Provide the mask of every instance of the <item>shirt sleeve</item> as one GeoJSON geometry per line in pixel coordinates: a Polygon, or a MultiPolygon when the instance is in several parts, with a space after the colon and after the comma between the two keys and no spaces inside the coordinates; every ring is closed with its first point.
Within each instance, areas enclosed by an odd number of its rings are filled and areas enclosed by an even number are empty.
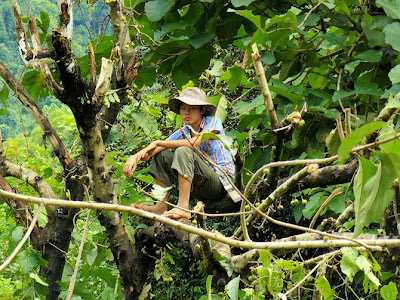
{"type": "Polygon", "coordinates": [[[224,134],[224,129],[221,120],[217,117],[213,117],[209,119],[206,125],[204,130],[216,133],[217,134],[224,134]]]}

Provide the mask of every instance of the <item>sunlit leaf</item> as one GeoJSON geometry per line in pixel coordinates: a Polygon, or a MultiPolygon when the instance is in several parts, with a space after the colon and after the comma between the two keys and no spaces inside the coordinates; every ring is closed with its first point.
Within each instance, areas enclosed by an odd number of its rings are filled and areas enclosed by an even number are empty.
{"type": "Polygon", "coordinates": [[[238,298],[239,285],[240,281],[240,276],[231,280],[226,286],[226,290],[228,295],[231,300],[237,300],[238,298]]]}
{"type": "Polygon", "coordinates": [[[357,257],[359,256],[358,252],[355,248],[351,248],[345,247],[341,249],[342,251],[342,258],[340,264],[341,269],[344,274],[346,274],[351,282],[356,274],[360,269],[356,262],[357,257]]]}
{"type": "Polygon", "coordinates": [[[398,290],[394,282],[390,282],[390,283],[386,285],[381,287],[380,293],[383,299],[386,300],[397,300],[398,290]]]}
{"type": "Polygon", "coordinates": [[[246,6],[250,4],[256,0],[231,0],[233,6],[236,7],[246,6]]]}
{"type": "Polygon", "coordinates": [[[336,293],[331,289],[331,287],[328,281],[324,276],[321,276],[316,280],[315,285],[318,290],[323,297],[324,300],[329,300],[333,299],[333,295],[336,293]]]}
{"type": "Polygon", "coordinates": [[[393,85],[400,82],[400,65],[398,65],[391,69],[388,75],[393,85]]]}
{"type": "Polygon", "coordinates": [[[376,5],[384,9],[385,13],[395,19],[400,19],[400,13],[399,9],[400,5],[400,0],[376,0],[376,5]]]}
{"type": "Polygon", "coordinates": [[[385,42],[392,46],[394,50],[400,51],[400,23],[398,22],[394,23],[392,23],[387,25],[384,29],[383,31],[385,35],[385,42]]]}
{"type": "Polygon", "coordinates": [[[162,19],[164,16],[170,9],[174,4],[176,2],[173,0],[154,0],[146,2],[145,7],[145,11],[148,18],[151,22],[156,22],[162,19]]]}
{"type": "Polygon", "coordinates": [[[356,263],[359,267],[365,274],[368,278],[368,279],[372,281],[375,285],[380,286],[380,284],[379,280],[372,272],[371,268],[371,264],[368,260],[368,259],[361,255],[356,259],[356,263]]]}
{"type": "Polygon", "coordinates": [[[373,122],[369,123],[366,124],[354,131],[348,136],[343,140],[338,150],[338,152],[339,160],[344,161],[349,157],[349,154],[352,149],[363,140],[363,138],[375,131],[383,128],[389,125],[386,124],[388,123],[378,121],[377,122],[373,122]]]}
{"type": "MultiPolygon", "coordinates": [[[[375,174],[371,174],[373,169],[369,163],[368,172],[372,175],[368,178],[364,178],[365,183],[359,183],[362,185],[363,193],[358,191],[359,187],[354,190],[356,198],[354,208],[355,208],[356,224],[354,232],[354,237],[362,233],[363,228],[373,222],[377,222],[386,208],[393,199],[394,193],[392,186],[394,179],[398,176],[396,171],[400,170],[400,159],[397,155],[378,152],[377,154],[381,160],[377,167],[375,174]]],[[[364,165],[365,167],[367,165],[363,159],[364,165]]]]}
{"type": "Polygon", "coordinates": [[[31,273],[29,274],[30,278],[34,279],[35,281],[41,285],[46,286],[47,286],[49,285],[45,282],[43,277],[41,275],[39,278],[39,275],[35,273],[31,273]]]}

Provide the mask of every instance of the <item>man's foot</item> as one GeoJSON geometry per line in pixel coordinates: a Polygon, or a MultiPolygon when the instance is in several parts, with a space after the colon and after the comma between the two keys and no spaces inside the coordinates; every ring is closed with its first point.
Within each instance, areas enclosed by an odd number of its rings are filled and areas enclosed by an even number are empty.
{"type": "Polygon", "coordinates": [[[182,218],[186,219],[190,219],[191,215],[190,212],[184,211],[178,208],[174,208],[170,210],[163,213],[163,216],[169,218],[174,219],[178,219],[182,218]]]}
{"type": "Polygon", "coordinates": [[[168,207],[166,204],[162,203],[158,203],[154,205],[149,205],[142,203],[135,203],[130,205],[132,206],[132,207],[156,214],[161,215],[166,212],[168,207]]]}

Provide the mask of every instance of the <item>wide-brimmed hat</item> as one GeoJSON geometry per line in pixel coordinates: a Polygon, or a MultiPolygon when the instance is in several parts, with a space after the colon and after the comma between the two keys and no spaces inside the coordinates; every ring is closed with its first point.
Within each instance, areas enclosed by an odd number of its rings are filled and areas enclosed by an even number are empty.
{"type": "Polygon", "coordinates": [[[206,107],[206,112],[205,110],[204,116],[210,116],[215,113],[217,108],[212,104],[207,101],[207,97],[204,91],[196,87],[188,87],[180,93],[179,97],[174,98],[169,100],[169,107],[174,113],[180,114],[180,102],[190,105],[202,106],[202,105],[206,107]]]}

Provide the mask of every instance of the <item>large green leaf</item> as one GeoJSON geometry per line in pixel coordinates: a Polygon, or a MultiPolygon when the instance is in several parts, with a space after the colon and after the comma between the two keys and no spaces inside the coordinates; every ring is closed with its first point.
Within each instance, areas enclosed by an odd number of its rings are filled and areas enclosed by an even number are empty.
{"type": "Polygon", "coordinates": [[[372,269],[372,266],[368,259],[362,255],[361,255],[356,259],[356,263],[368,278],[371,281],[377,286],[381,285],[380,284],[379,280],[373,273],[371,269],[372,269]]]}
{"type": "MultiPolygon", "coordinates": [[[[393,199],[394,195],[394,191],[392,188],[393,181],[398,176],[397,172],[400,172],[400,158],[394,154],[386,154],[378,151],[377,154],[381,160],[374,174],[368,178],[362,178],[365,180],[365,184],[361,184],[362,191],[355,191],[355,195],[357,194],[361,198],[356,198],[354,207],[356,219],[355,226],[354,235],[357,236],[362,232],[363,228],[373,222],[377,222],[383,213],[385,209],[393,199]]],[[[372,167],[368,165],[368,173],[371,174],[372,167]]],[[[360,176],[364,176],[362,173],[360,176]]]]}
{"type": "Polygon", "coordinates": [[[316,280],[315,285],[318,290],[323,297],[324,300],[329,300],[334,299],[333,296],[335,294],[330,285],[327,279],[323,276],[321,276],[316,280]]]}
{"type": "Polygon", "coordinates": [[[359,168],[354,179],[353,189],[355,198],[354,209],[356,213],[356,218],[361,208],[364,203],[365,203],[366,197],[364,188],[367,181],[377,172],[377,167],[371,162],[362,156],[359,160],[359,168]]]}
{"type": "Polygon", "coordinates": [[[162,19],[167,12],[171,9],[175,2],[174,0],[152,0],[154,1],[150,1],[145,4],[145,12],[148,18],[151,22],[156,22],[162,19]]]}
{"type": "Polygon", "coordinates": [[[233,6],[235,7],[246,6],[250,4],[256,0],[231,0],[233,6]]]}
{"type": "Polygon", "coordinates": [[[388,75],[393,85],[400,82],[400,65],[398,65],[393,68],[393,70],[392,68],[388,75]]]}
{"type": "Polygon", "coordinates": [[[400,5],[400,0],[376,0],[376,5],[379,7],[383,8],[386,14],[395,19],[400,19],[400,9],[399,11],[400,5]]]}
{"type": "Polygon", "coordinates": [[[240,276],[231,280],[226,286],[227,293],[230,299],[233,300],[238,300],[239,285],[240,281],[240,276]]]}
{"type": "Polygon", "coordinates": [[[385,35],[385,42],[392,46],[394,50],[400,51],[400,23],[396,22],[394,23],[388,24],[384,29],[383,31],[385,35]]]}
{"type": "Polygon", "coordinates": [[[387,285],[381,287],[380,293],[383,299],[386,300],[395,300],[397,299],[398,291],[396,286],[394,282],[391,282],[387,285]]]}
{"type": "Polygon", "coordinates": [[[346,274],[351,282],[356,274],[360,269],[356,262],[357,257],[359,256],[358,252],[355,248],[351,248],[345,247],[341,249],[342,251],[342,258],[340,264],[341,269],[344,274],[346,274]]]}
{"type": "Polygon", "coordinates": [[[249,20],[250,21],[260,29],[264,29],[261,26],[261,18],[259,15],[255,15],[249,10],[238,10],[228,9],[228,12],[233,12],[249,20]]]}
{"type": "Polygon", "coordinates": [[[354,147],[363,140],[363,138],[375,131],[383,128],[387,126],[388,126],[386,122],[376,121],[378,122],[374,122],[368,123],[366,124],[354,131],[348,136],[343,140],[338,150],[338,152],[339,160],[344,161],[349,157],[349,154],[354,147]]]}

